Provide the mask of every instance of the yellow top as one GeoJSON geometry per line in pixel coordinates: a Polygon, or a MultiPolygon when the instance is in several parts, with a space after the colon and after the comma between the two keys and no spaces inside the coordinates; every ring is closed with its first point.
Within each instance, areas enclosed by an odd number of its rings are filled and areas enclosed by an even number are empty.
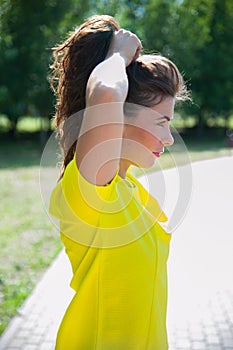
{"type": "Polygon", "coordinates": [[[109,185],[103,186],[96,186],[86,181],[79,172],[74,158],[66,168],[64,176],[55,187],[52,193],[50,201],[50,213],[60,220],[61,237],[64,244],[73,269],[73,277],[70,286],[77,292],[67,310],[60,326],[57,338],[56,350],[163,350],[168,349],[166,326],[167,282],[166,264],[169,250],[170,236],[158,222],[167,221],[167,217],[160,208],[158,203],[132,175],[128,173],[125,180],[117,174],[109,185]]]}

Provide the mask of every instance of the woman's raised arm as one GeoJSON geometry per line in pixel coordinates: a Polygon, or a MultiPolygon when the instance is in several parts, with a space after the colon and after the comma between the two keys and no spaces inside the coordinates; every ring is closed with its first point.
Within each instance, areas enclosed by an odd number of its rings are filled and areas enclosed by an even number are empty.
{"type": "Polygon", "coordinates": [[[106,59],[95,67],[90,76],[87,84],[86,93],[86,105],[79,137],[76,147],[76,162],[80,172],[84,176],[87,181],[97,185],[104,185],[110,182],[116,174],[119,164],[121,154],[122,136],[124,124],[123,105],[128,93],[128,82],[126,72],[126,66],[130,64],[132,60],[137,58],[141,50],[141,43],[137,36],[128,31],[122,30],[115,32],[106,59]]]}

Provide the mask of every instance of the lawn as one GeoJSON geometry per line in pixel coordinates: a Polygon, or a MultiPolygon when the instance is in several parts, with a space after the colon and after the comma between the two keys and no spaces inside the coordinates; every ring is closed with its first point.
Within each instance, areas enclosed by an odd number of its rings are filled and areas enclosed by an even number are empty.
{"type": "MultiPolygon", "coordinates": [[[[62,248],[59,238],[59,234],[46,213],[41,198],[39,179],[40,162],[42,151],[39,140],[40,136],[38,132],[32,134],[20,132],[12,141],[5,133],[0,134],[0,199],[0,214],[1,218],[0,225],[0,244],[1,248],[0,265],[0,335],[24,300],[30,293],[38,280],[62,248]]],[[[232,149],[226,148],[222,130],[209,134],[202,139],[190,134],[182,134],[191,161],[201,160],[232,155],[232,149]]],[[[161,158],[162,169],[174,166],[174,158],[167,150],[161,158]]],[[[185,147],[176,153],[176,163],[181,164],[186,161],[185,147]]],[[[140,175],[140,171],[134,169],[135,174],[140,175]]]]}
{"type": "Polygon", "coordinates": [[[17,138],[12,142],[8,140],[4,135],[1,135],[0,152],[0,157],[1,161],[0,168],[0,215],[1,219],[0,224],[0,244],[1,248],[0,265],[0,335],[10,320],[16,313],[19,307],[32,290],[36,283],[61,249],[61,245],[58,232],[50,220],[44,208],[41,198],[39,179],[39,169],[41,150],[36,141],[37,135],[33,138],[26,136],[24,140],[17,138]]]}

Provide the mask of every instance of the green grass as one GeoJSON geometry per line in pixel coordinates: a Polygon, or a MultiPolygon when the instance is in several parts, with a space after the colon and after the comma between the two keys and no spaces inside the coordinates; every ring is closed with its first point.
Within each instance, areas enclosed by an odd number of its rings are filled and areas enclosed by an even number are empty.
{"type": "MultiPolygon", "coordinates": [[[[1,248],[0,263],[0,333],[4,330],[9,321],[16,313],[21,304],[30,293],[40,277],[62,248],[58,232],[54,227],[46,213],[41,200],[39,181],[39,167],[42,150],[40,143],[40,136],[38,132],[32,134],[25,132],[20,133],[13,139],[4,133],[0,134],[0,218],[0,244],[1,248]]],[[[191,161],[195,161],[232,155],[232,149],[226,148],[222,130],[213,129],[203,138],[197,137],[195,133],[184,133],[182,137],[188,150],[191,161]]],[[[174,161],[168,150],[160,159],[163,168],[174,167],[174,161]]],[[[178,164],[185,162],[185,153],[178,152],[175,159],[178,164]]],[[[134,169],[136,175],[140,175],[140,170],[134,169]]],[[[27,127],[31,130],[31,126],[29,121],[27,127]]]]}
{"type": "Polygon", "coordinates": [[[53,226],[45,212],[41,199],[38,178],[38,173],[39,167],[31,166],[33,167],[15,168],[14,170],[4,169],[0,170],[1,185],[0,190],[0,214],[1,218],[0,231],[1,256],[0,261],[0,333],[2,332],[11,318],[16,313],[17,309],[32,290],[35,284],[60,250],[61,246],[58,233],[53,226]]]}
{"type": "Polygon", "coordinates": [[[0,263],[0,334],[1,334],[24,300],[31,292],[33,288],[46,269],[51,263],[62,247],[58,233],[46,213],[42,202],[39,183],[39,168],[41,152],[41,148],[38,144],[38,136],[36,133],[32,138],[28,135],[19,135],[12,141],[4,134],[2,134],[0,145],[0,215],[1,219],[0,224],[0,244],[1,248],[0,263]]]}
{"type": "MultiPolygon", "coordinates": [[[[45,129],[49,127],[47,119],[39,117],[22,116],[18,121],[17,126],[17,130],[20,132],[38,132],[41,128],[41,127],[45,129]]],[[[2,115],[0,115],[0,130],[5,132],[9,130],[10,126],[10,123],[6,116],[2,115]]]]}

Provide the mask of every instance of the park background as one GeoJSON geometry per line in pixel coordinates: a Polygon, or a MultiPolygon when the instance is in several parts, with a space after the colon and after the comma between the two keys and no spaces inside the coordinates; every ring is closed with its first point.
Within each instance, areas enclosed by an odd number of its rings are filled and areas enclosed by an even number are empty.
{"type": "MultiPolygon", "coordinates": [[[[233,2],[229,0],[201,0],[167,1],[163,0],[113,1],[67,0],[63,1],[55,0],[0,0],[0,182],[0,319],[0,333],[2,332],[47,268],[62,248],[59,237],[44,209],[40,194],[39,179],[40,159],[47,140],[54,130],[53,121],[55,101],[48,82],[49,66],[52,62],[51,48],[60,43],[67,37],[67,33],[73,30],[92,14],[106,14],[113,15],[123,28],[133,31],[141,38],[145,52],[159,52],[173,60],[182,72],[192,95],[192,101],[176,107],[175,118],[172,124],[183,138],[192,162],[229,155],[233,142],[233,93],[233,67],[232,63],[233,51],[233,2]]],[[[173,166],[169,159],[169,154],[165,152],[162,163],[164,168],[173,166]]],[[[182,164],[182,153],[179,160],[182,164]]]]}

